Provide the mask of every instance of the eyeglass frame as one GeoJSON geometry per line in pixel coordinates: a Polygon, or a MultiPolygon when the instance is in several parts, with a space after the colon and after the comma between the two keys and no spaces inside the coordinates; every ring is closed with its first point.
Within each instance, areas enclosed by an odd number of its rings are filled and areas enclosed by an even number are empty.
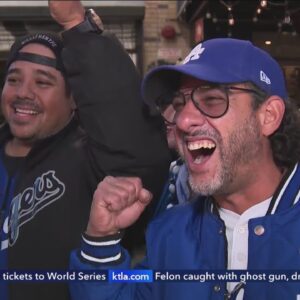
{"type": "MultiPolygon", "coordinates": [[[[229,96],[228,91],[231,90],[235,90],[255,94],[259,96],[262,94],[253,89],[249,88],[245,88],[228,85],[210,84],[212,85],[208,85],[212,89],[216,88],[220,89],[224,89],[226,97],[226,107],[223,113],[217,116],[213,116],[204,111],[199,107],[198,103],[194,100],[193,95],[197,89],[198,89],[204,86],[198,86],[192,89],[191,93],[189,93],[189,97],[192,101],[195,107],[204,115],[210,118],[214,119],[219,118],[223,116],[227,113],[229,106],[229,96]]],[[[163,113],[166,109],[161,110],[161,107],[164,106],[169,107],[167,106],[172,105],[173,100],[168,104],[166,104],[165,97],[161,96],[160,96],[156,102],[156,106],[163,118],[166,123],[170,125],[175,125],[177,121],[170,121],[163,116],[163,113]],[[161,104],[158,103],[161,98],[161,104]]],[[[187,102],[186,97],[187,95],[180,91],[178,91],[174,93],[174,95],[178,95],[178,94],[182,95],[182,99],[184,99],[184,106],[187,102]]],[[[178,111],[177,111],[173,108],[175,113],[174,116],[174,120],[176,119],[175,116],[178,111]]],[[[174,99],[174,97],[171,98],[174,99]]]]}

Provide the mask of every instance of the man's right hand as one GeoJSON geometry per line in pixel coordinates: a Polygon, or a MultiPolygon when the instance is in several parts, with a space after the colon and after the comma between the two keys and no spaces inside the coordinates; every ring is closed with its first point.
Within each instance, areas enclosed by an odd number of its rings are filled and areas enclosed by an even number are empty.
{"type": "Polygon", "coordinates": [[[89,220],[86,233],[91,236],[101,237],[118,233],[121,229],[125,229],[134,223],[139,217],[145,208],[150,202],[152,197],[151,193],[143,187],[140,179],[135,177],[118,177],[106,176],[102,182],[100,182],[94,194],[89,220]]]}

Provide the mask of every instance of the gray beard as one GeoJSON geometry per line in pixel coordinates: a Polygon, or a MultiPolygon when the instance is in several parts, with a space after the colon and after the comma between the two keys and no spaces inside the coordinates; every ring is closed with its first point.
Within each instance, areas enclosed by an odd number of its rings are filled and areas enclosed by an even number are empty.
{"type": "Polygon", "coordinates": [[[220,158],[220,164],[215,176],[208,181],[197,182],[192,175],[189,175],[189,183],[191,188],[194,193],[203,195],[204,196],[229,194],[234,188],[234,180],[236,176],[240,176],[238,170],[240,166],[244,167],[251,164],[256,158],[261,148],[259,124],[253,112],[244,122],[229,135],[228,141],[226,144],[218,133],[213,134],[218,143],[220,158]]]}

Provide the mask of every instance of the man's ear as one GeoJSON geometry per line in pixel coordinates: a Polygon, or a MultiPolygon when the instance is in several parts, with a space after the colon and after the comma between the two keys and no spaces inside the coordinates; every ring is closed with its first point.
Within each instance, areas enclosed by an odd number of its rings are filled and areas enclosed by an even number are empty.
{"type": "Polygon", "coordinates": [[[264,102],[258,110],[258,116],[261,126],[261,131],[264,136],[269,136],[275,132],[279,127],[282,121],[284,115],[285,109],[285,107],[284,100],[278,96],[271,96],[264,102]]]}

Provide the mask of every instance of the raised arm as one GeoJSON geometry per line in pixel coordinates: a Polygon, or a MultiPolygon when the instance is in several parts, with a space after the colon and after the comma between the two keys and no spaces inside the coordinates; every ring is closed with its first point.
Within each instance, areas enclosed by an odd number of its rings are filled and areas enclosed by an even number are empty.
{"type": "MultiPolygon", "coordinates": [[[[65,47],[63,57],[72,91],[77,105],[80,122],[88,135],[89,155],[99,181],[104,175],[121,176],[135,176],[141,178],[144,186],[154,195],[154,199],[158,199],[167,176],[169,163],[169,153],[160,118],[149,116],[147,108],[141,99],[140,90],[140,78],[132,61],[127,53],[117,39],[111,36],[94,32],[80,32],[75,28],[84,18],[84,10],[79,1],[65,1],[49,0],[51,14],[56,21],[67,29],[63,34],[65,47]]],[[[143,230],[145,223],[138,227],[143,230]]],[[[143,223],[147,219],[143,218],[143,223]]]]}
{"type": "Polygon", "coordinates": [[[116,38],[102,34],[91,32],[81,33],[75,28],[84,18],[84,9],[79,1],[65,1],[49,0],[51,14],[56,21],[67,29],[63,34],[65,48],[63,57],[72,91],[78,108],[78,114],[82,125],[89,137],[90,153],[100,179],[104,174],[118,176],[126,175],[140,177],[145,187],[155,194],[160,192],[168,171],[169,155],[161,120],[156,117],[150,117],[140,95],[140,78],[130,57],[116,38]]]}
{"type": "MultiPolygon", "coordinates": [[[[134,223],[151,200],[151,194],[148,190],[144,189],[139,178],[125,177],[114,177],[108,176],[99,184],[94,194],[92,206],[89,221],[86,232],[83,237],[81,250],[73,253],[71,257],[71,269],[80,269],[91,270],[96,268],[103,269],[130,269],[130,258],[126,250],[120,246],[120,241],[122,237],[122,231],[134,223]]],[[[72,300],[87,299],[94,300],[108,299],[115,300],[152,299],[151,294],[151,286],[146,284],[106,283],[107,282],[87,283],[83,282],[77,283],[70,284],[72,300]]]]}

